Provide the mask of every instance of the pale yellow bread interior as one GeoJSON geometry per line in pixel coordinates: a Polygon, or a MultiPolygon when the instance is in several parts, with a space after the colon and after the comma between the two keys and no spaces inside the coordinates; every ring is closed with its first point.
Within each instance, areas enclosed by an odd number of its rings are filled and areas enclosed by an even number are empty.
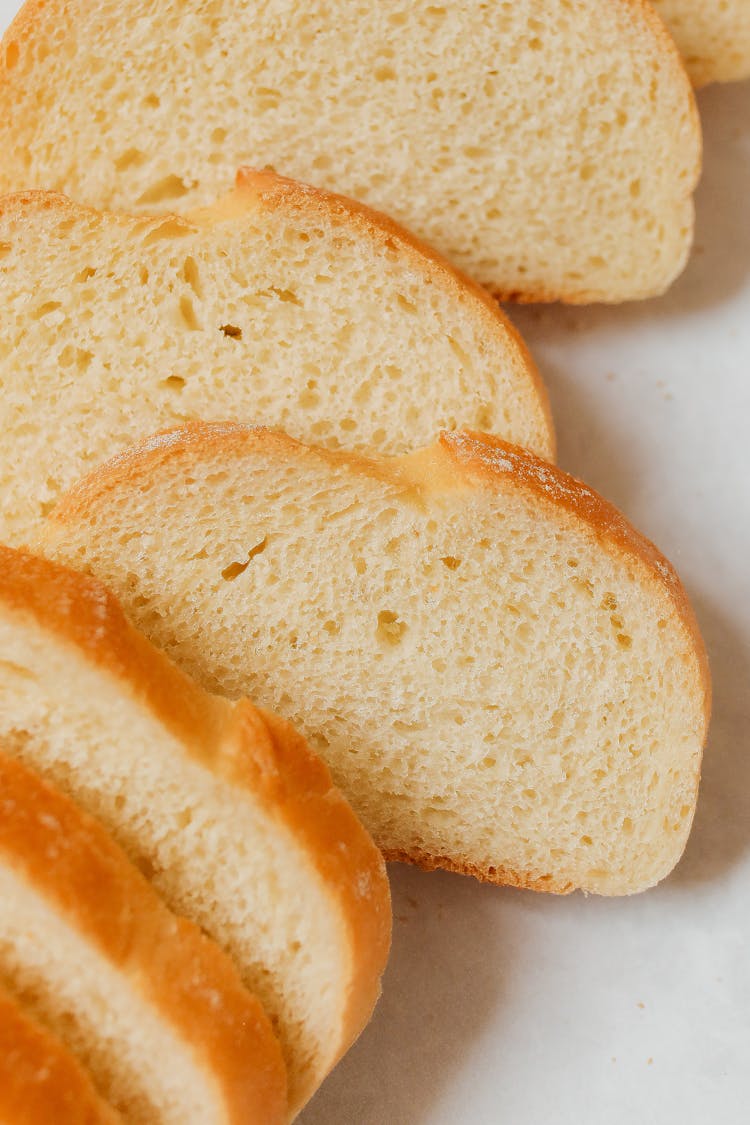
{"type": "Polygon", "coordinates": [[[117,216],[81,207],[51,192],[16,195],[0,201],[0,388],[5,408],[0,438],[0,477],[3,483],[0,541],[24,543],[62,492],[87,471],[145,433],[194,418],[233,418],[280,427],[297,437],[334,448],[377,448],[396,455],[425,444],[438,429],[469,425],[497,433],[553,459],[554,437],[546,393],[527,350],[495,301],[388,220],[356,204],[265,173],[244,170],[234,191],[213,207],[187,218],[117,216]]]}
{"type": "Polygon", "coordinates": [[[294,1115],[364,1026],[378,996],[390,935],[389,893],[382,857],[303,739],[282,720],[258,711],[246,700],[235,705],[206,695],[128,624],[117,602],[98,582],[22,552],[0,547],[0,740],[107,826],[120,845],[148,876],[171,908],[196,922],[232,956],[245,983],[258,995],[278,1031],[289,1073],[289,1101],[294,1115]]]}
{"type": "Polygon", "coordinates": [[[47,522],[39,549],[110,582],[133,621],[211,691],[250,696],[284,714],[307,735],[387,855],[538,889],[625,894],[650,886],[670,872],[684,848],[694,811],[710,699],[705,653],[686,597],[670,564],[619,513],[579,481],[501,441],[480,435],[444,433],[437,444],[407,457],[370,459],[306,447],[283,436],[239,425],[194,425],[152,438],[110,462],[69,494],[47,522]]]}
{"type": "MultiPolygon", "coordinates": [[[[11,754],[4,738],[0,738],[0,976],[12,991],[86,1065],[98,1089],[126,1121],[139,1125],[282,1125],[286,1120],[286,1077],[279,1045],[259,1001],[244,989],[231,961],[193,925],[171,914],[146,880],[98,823],[11,754]]],[[[63,1125],[64,1116],[39,1117],[34,1125],[63,1125]]],[[[64,1088],[52,1087],[64,1106],[64,1088]]],[[[97,1121],[113,1120],[101,1111],[97,1121]]],[[[79,1074],[81,1096],[86,1085],[79,1074]]]]}
{"type": "Polygon", "coordinates": [[[700,86],[713,81],[733,81],[750,77],[750,3],[746,0],[653,0],[656,9],[666,22],[684,58],[687,69],[695,85],[700,86]]]}
{"type": "Polygon", "coordinates": [[[97,1092],[88,1073],[80,1062],[60,1040],[41,1024],[9,993],[0,986],[0,1120],[6,1125],[118,1125],[123,1119],[97,1092]]]}
{"type": "Polygon", "coordinates": [[[126,20],[117,0],[30,0],[6,34],[0,60],[0,188],[6,192],[29,188],[55,189],[94,205],[124,210],[207,205],[227,190],[239,165],[273,166],[280,173],[352,196],[393,216],[497,295],[527,300],[614,301],[663,292],[684,265],[691,242],[693,192],[700,165],[700,130],[689,81],[675,46],[650,5],[640,0],[499,0],[440,5],[423,0],[375,5],[358,0],[232,4],[231,0],[130,0],[126,20]]]}

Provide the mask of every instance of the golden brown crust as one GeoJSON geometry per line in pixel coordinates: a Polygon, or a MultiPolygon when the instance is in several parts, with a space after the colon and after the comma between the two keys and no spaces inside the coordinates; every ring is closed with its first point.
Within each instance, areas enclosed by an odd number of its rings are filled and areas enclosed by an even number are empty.
{"type": "Polygon", "coordinates": [[[228,1123],[265,1125],[286,1120],[286,1080],[280,1049],[261,1004],[242,985],[231,961],[191,923],[170,913],[147,882],[98,823],[19,761],[0,752],[0,786],[4,812],[0,822],[0,850],[4,863],[28,883],[132,985],[190,1047],[196,1059],[202,1059],[212,1085],[216,1086],[228,1123]]]}
{"type": "Polygon", "coordinates": [[[89,660],[123,682],[134,697],[155,713],[169,730],[204,761],[218,740],[232,708],[227,702],[208,695],[166,657],[152,646],[128,621],[117,599],[96,579],[67,569],[23,550],[17,550],[0,545],[0,600],[15,612],[32,615],[43,628],[48,629],[83,652],[89,660]]]}
{"type": "Polygon", "coordinates": [[[350,936],[352,979],[346,1008],[342,1015],[343,1032],[338,1057],[356,1038],[367,1024],[380,993],[380,980],[390,949],[392,915],[389,884],[383,857],[361,825],[352,809],[334,786],[327,766],[311,750],[305,740],[289,722],[271,712],[245,704],[238,706],[238,715],[261,715],[270,734],[279,768],[273,777],[274,805],[283,809],[284,818],[306,845],[325,883],[337,888],[350,936]],[[283,798],[275,787],[280,784],[283,789],[283,798]]]}
{"type": "Polygon", "coordinates": [[[704,718],[704,737],[709,723],[711,704],[711,680],[706,649],[690,601],[675,569],[653,543],[635,529],[615,507],[584,483],[532,454],[491,435],[458,432],[440,434],[440,445],[451,460],[470,480],[497,488],[508,478],[530,490],[537,496],[563,510],[589,527],[597,541],[612,554],[627,554],[645,569],[653,588],[662,590],[669,600],[686,636],[687,648],[694,655],[704,718]]]}
{"type": "Polygon", "coordinates": [[[465,861],[460,861],[444,855],[436,856],[417,849],[408,851],[397,849],[385,849],[384,856],[387,862],[401,862],[417,866],[426,871],[443,870],[472,877],[480,881],[500,886],[511,886],[516,888],[561,895],[566,895],[577,889],[573,882],[556,882],[551,875],[534,875],[530,873],[520,873],[503,866],[490,866],[484,867],[465,861]]]}
{"type": "Polygon", "coordinates": [[[261,713],[247,700],[234,704],[206,693],[132,627],[114,596],[97,580],[26,552],[0,546],[0,602],[13,612],[32,615],[39,625],[80,650],[91,662],[119,680],[125,690],[155,714],[203,764],[257,796],[267,814],[275,817],[316,870],[348,937],[351,953],[345,1010],[341,1011],[341,1041],[332,1045],[332,1065],[362,1029],[380,992],[380,980],[389,952],[391,920],[390,893],[382,857],[369,836],[331,780],[327,769],[289,725],[266,712],[261,713]]]}
{"type": "Polygon", "coordinates": [[[84,1067],[53,1034],[34,1020],[4,989],[0,988],[0,1120],[7,1125],[115,1125],[122,1120],[119,1114],[100,1097],[84,1067]]]}

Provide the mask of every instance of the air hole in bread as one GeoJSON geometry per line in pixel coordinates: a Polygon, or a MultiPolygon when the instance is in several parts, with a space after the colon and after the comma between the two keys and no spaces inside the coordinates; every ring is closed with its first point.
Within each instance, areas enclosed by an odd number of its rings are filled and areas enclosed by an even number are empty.
{"type": "Polygon", "coordinates": [[[163,380],[163,386],[169,389],[169,390],[180,391],[184,388],[186,380],[182,377],[177,375],[172,375],[163,380]]]}
{"type": "Polygon", "coordinates": [[[187,256],[184,262],[182,273],[184,279],[191,288],[198,299],[202,298],[202,291],[197,263],[192,256],[187,256]]]}
{"type": "Polygon", "coordinates": [[[402,294],[398,294],[397,297],[398,304],[406,311],[417,314],[417,305],[402,294]]]}
{"type": "Polygon", "coordinates": [[[441,562],[450,570],[455,572],[461,564],[462,559],[452,556],[441,557],[441,562]]]}
{"type": "Polygon", "coordinates": [[[113,161],[116,172],[122,172],[129,168],[137,166],[143,162],[145,158],[145,154],[140,150],[136,148],[129,148],[113,161]]]}
{"type": "Polygon", "coordinates": [[[144,205],[159,204],[164,202],[171,201],[181,198],[188,193],[188,187],[182,178],[174,174],[170,174],[155,183],[138,197],[136,202],[139,206],[144,205]]]}
{"type": "Polygon", "coordinates": [[[398,614],[391,611],[384,610],[379,612],[376,633],[379,640],[383,643],[394,646],[400,644],[408,627],[405,622],[399,619],[398,614]]]}
{"type": "Polygon", "coordinates": [[[74,282],[83,283],[93,278],[96,274],[96,268],[87,266],[74,275],[74,282]]]}
{"type": "Polygon", "coordinates": [[[233,562],[221,572],[222,578],[227,581],[233,581],[242,574],[244,573],[252,559],[263,552],[266,548],[268,539],[266,535],[262,540],[248,551],[247,561],[243,562],[233,562]]]}
{"type": "Polygon", "coordinates": [[[193,303],[190,297],[184,296],[180,298],[179,307],[180,315],[187,328],[191,331],[198,331],[200,327],[193,303]]]}
{"type": "Polygon", "coordinates": [[[184,237],[191,233],[190,228],[177,220],[173,219],[168,219],[155,226],[150,228],[142,241],[142,245],[145,247],[162,240],[184,237]]]}
{"type": "Polygon", "coordinates": [[[30,314],[32,320],[39,320],[53,312],[61,308],[61,302],[55,301],[48,301],[41,305],[30,314]]]}
{"type": "Polygon", "coordinates": [[[286,288],[282,288],[274,286],[270,286],[267,290],[260,294],[263,296],[274,295],[281,301],[287,303],[291,303],[301,307],[302,303],[294,291],[286,288]]]}

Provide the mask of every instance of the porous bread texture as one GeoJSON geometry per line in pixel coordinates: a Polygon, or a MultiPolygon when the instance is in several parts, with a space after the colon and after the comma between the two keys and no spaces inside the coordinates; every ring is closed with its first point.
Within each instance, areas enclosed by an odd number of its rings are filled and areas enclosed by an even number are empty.
{"type": "Polygon", "coordinates": [[[291,719],[321,754],[386,855],[541,890],[624,894],[650,887],[670,871],[684,848],[694,811],[709,705],[709,681],[703,646],[684,593],[670,564],[610,506],[578,481],[514,447],[482,435],[443,434],[437,445],[401,458],[377,460],[314,449],[258,428],[195,424],[144,442],[94,473],[65,498],[47,521],[40,550],[111,583],[133,621],[208,688],[234,696],[247,693],[291,719]]]}
{"type": "Polygon", "coordinates": [[[1,189],[52,188],[101,207],[148,210],[162,203],[182,209],[212,202],[229,185],[238,165],[271,166],[284,174],[340,191],[391,214],[497,295],[527,300],[614,301],[662,293],[684,266],[694,225],[691,197],[700,165],[700,131],[691,88],[678,53],[660,20],[644,0],[516,0],[366,4],[361,0],[299,4],[286,0],[238,5],[227,0],[132,0],[125,22],[117,0],[30,0],[6,34],[0,56],[1,189]]]}
{"type": "Polygon", "coordinates": [[[47,1029],[37,1022],[9,993],[0,987],[0,1119],[7,1125],[115,1125],[123,1119],[98,1095],[89,1075],[72,1053],[47,1029]]]}
{"type": "MultiPolygon", "coordinates": [[[[54,1031],[88,1067],[99,1089],[128,1122],[158,1125],[281,1125],[286,1119],[286,1077],[278,1043],[258,1000],[243,988],[232,962],[193,925],[171,914],[152,888],[100,825],[21,762],[6,754],[4,740],[0,742],[0,975],[31,1011],[54,1031]]],[[[37,1118],[35,1125],[58,1123],[58,1117],[37,1118]]]]}
{"type": "Polygon", "coordinates": [[[376,446],[388,453],[402,453],[427,442],[438,429],[469,425],[495,431],[552,459],[555,441],[546,393],[524,345],[495,302],[386,219],[350,202],[265,173],[241,172],[235,191],[214,207],[188,218],[116,216],[87,209],[51,192],[13,196],[0,202],[0,390],[4,405],[0,444],[3,490],[0,540],[17,544],[27,541],[61,493],[84,473],[145,433],[194,418],[230,418],[282,427],[295,436],[335,448],[376,446]]]}
{"type": "Polygon", "coordinates": [[[172,909],[196,922],[232,956],[245,983],[258,995],[278,1031],[289,1073],[289,1102],[294,1115],[364,1026],[376,1001],[390,938],[390,901],[382,856],[332,783],[328,771],[287,723],[257,711],[246,699],[236,705],[205,695],[129,625],[115,599],[97,582],[22,552],[0,547],[0,736],[19,758],[40,771],[103,823],[150,879],[172,909]]]}
{"type": "Polygon", "coordinates": [[[750,4],[745,0],[653,0],[655,7],[667,24],[684,58],[687,69],[694,84],[700,86],[713,81],[732,81],[750,77],[750,4]]]}

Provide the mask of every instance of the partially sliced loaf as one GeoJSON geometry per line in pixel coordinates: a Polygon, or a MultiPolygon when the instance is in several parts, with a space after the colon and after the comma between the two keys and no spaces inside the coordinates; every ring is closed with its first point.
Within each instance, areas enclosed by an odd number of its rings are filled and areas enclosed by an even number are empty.
{"type": "Polygon", "coordinates": [[[436,445],[400,459],[367,459],[310,448],[268,431],[227,424],[189,427],[151,439],[109,463],[73,490],[48,520],[41,549],[112,584],[133,620],[209,689],[236,696],[246,692],[293,720],[316,747],[387,855],[538,889],[626,893],[647,887],[666,875],[682,853],[693,815],[708,708],[708,681],[704,651],[686,597],[672,568],[616,511],[578,481],[510,446],[480,435],[444,434],[436,445]]]}
{"type": "Polygon", "coordinates": [[[4,404],[0,451],[3,497],[0,540],[22,543],[63,490],[113,451],[158,428],[194,418],[234,418],[281,427],[300,438],[333,447],[378,447],[397,454],[424,444],[440,427],[478,426],[553,458],[554,438],[545,391],[525,347],[495,302],[387,219],[349,201],[267,174],[244,170],[233,193],[212,208],[188,218],[116,216],[87,209],[51,192],[12,196],[0,201],[0,390],[4,404]]]}
{"type": "Polygon", "coordinates": [[[205,694],[129,625],[115,599],[96,581],[21,552],[0,547],[0,737],[22,760],[35,767],[104,823],[173,909],[196,922],[232,955],[246,984],[258,995],[278,1030],[288,1067],[291,1109],[296,1111],[362,1029],[377,998],[390,935],[389,893],[382,857],[340,794],[332,786],[328,771],[286,723],[257,711],[247,700],[234,705],[205,694]]]}
{"type": "Polygon", "coordinates": [[[0,1120],[5,1125],[116,1125],[124,1119],[98,1095],[87,1071],[62,1042],[32,1017],[9,993],[0,987],[0,1120]]]}
{"type": "MultiPolygon", "coordinates": [[[[232,962],[193,925],[171,914],[140,872],[117,847],[102,826],[19,761],[6,754],[4,739],[0,741],[0,974],[23,1001],[88,1067],[97,1086],[128,1122],[151,1125],[281,1125],[286,1119],[285,1075],[279,1045],[259,1001],[243,988],[232,962]]],[[[58,1117],[36,1118],[36,1125],[58,1125],[58,1117]]]]}
{"type": "Polygon", "coordinates": [[[265,167],[357,198],[391,214],[496,294],[530,300],[611,301],[651,295],[664,290],[686,262],[693,222],[691,198],[701,160],[699,126],[689,82],[674,45],[650,6],[642,0],[465,0],[461,4],[387,3],[260,0],[130,0],[125,21],[119,0],[30,0],[4,37],[0,57],[0,190],[54,189],[99,207],[149,210],[163,203],[182,209],[210,203],[226,190],[241,163],[265,167]]]}
{"type": "Polygon", "coordinates": [[[666,22],[684,58],[689,73],[695,85],[699,86],[712,81],[731,81],[750,77],[750,3],[746,0],[653,0],[655,7],[666,22]]]}

